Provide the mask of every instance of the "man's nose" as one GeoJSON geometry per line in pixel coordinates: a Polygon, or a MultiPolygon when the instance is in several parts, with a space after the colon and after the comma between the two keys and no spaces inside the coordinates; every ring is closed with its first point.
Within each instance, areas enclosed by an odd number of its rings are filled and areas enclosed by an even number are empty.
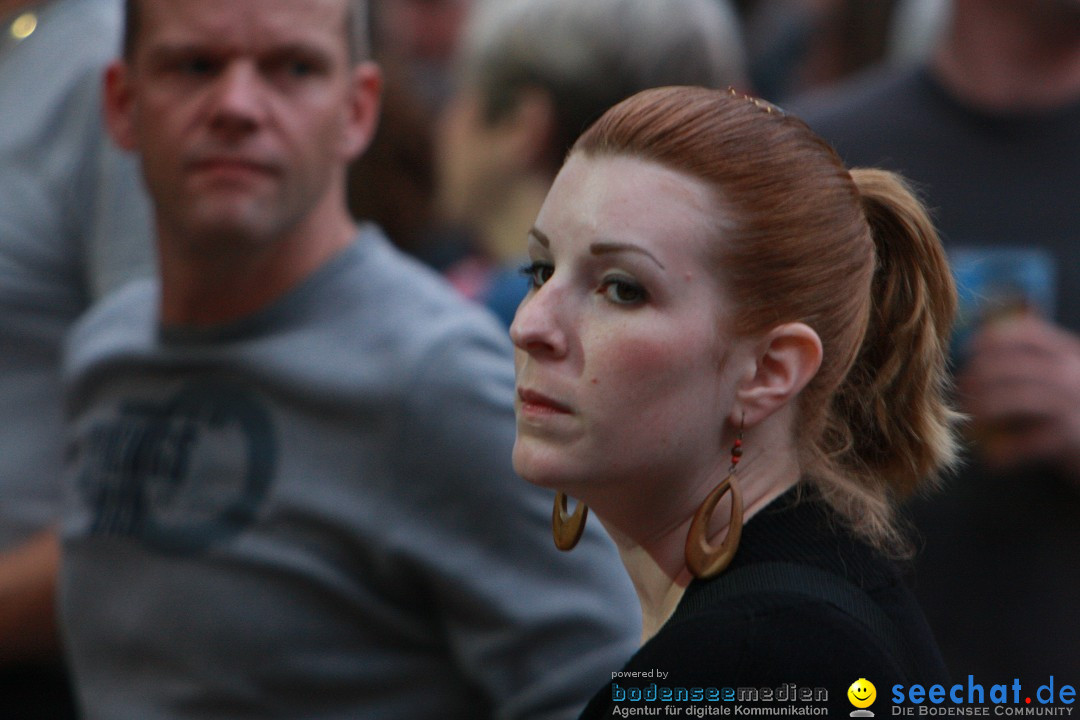
{"type": "Polygon", "coordinates": [[[215,85],[214,90],[211,123],[216,130],[230,134],[251,132],[261,124],[265,117],[267,97],[264,81],[253,62],[246,61],[236,61],[227,65],[220,74],[215,85]]]}

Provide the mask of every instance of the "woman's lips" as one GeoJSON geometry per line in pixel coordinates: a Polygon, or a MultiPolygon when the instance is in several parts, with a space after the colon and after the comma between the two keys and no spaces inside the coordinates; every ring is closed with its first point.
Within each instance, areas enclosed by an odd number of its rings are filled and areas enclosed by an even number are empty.
{"type": "Polygon", "coordinates": [[[569,414],[573,411],[570,407],[536,391],[519,388],[518,395],[521,402],[521,411],[534,414],[569,414]]]}

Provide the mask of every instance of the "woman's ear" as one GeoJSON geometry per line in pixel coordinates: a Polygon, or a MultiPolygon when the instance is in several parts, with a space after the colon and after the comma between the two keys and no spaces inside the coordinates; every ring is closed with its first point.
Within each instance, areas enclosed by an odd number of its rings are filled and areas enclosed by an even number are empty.
{"type": "Polygon", "coordinates": [[[751,377],[743,381],[736,392],[739,417],[731,418],[737,425],[745,416],[745,425],[750,426],[756,425],[792,401],[812,379],[820,367],[823,352],[821,340],[815,330],[800,321],[778,326],[765,335],[757,345],[756,362],[751,377]]]}

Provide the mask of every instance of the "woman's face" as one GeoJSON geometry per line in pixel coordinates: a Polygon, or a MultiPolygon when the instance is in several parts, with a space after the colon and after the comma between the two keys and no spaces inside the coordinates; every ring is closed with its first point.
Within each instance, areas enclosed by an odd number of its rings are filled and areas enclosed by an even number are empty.
{"type": "Polygon", "coordinates": [[[625,491],[627,484],[690,479],[714,472],[719,461],[727,470],[723,423],[731,411],[735,382],[726,359],[734,346],[724,329],[728,321],[721,289],[706,260],[708,246],[715,241],[717,201],[704,183],[655,163],[628,157],[589,157],[577,153],[570,158],[554,182],[528,240],[533,288],[520,306],[510,332],[516,348],[517,400],[517,439],[513,454],[515,468],[525,479],[589,500],[609,481],[625,491]]]}

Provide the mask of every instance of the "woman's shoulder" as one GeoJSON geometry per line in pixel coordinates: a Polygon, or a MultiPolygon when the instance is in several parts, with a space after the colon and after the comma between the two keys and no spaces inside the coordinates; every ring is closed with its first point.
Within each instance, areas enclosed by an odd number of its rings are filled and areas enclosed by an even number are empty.
{"type": "MultiPolygon", "coordinates": [[[[611,685],[596,696],[593,707],[609,708],[625,700],[654,698],[657,704],[678,704],[679,700],[707,705],[748,706],[778,705],[813,706],[847,714],[852,708],[846,694],[852,683],[865,678],[873,682],[882,696],[896,683],[909,684],[902,662],[863,622],[826,601],[779,592],[764,591],[740,599],[721,602],[690,616],[672,620],[641,648],[623,669],[613,674],[611,685]]],[[[945,681],[943,667],[937,681],[945,681]]]]}
{"type": "Polygon", "coordinates": [[[853,709],[847,697],[848,688],[857,680],[868,679],[883,697],[894,684],[945,682],[948,677],[931,632],[895,564],[836,524],[814,499],[791,494],[753,518],[744,529],[742,546],[728,570],[713,580],[692,582],[673,616],[594,699],[585,717],[609,717],[621,698],[660,696],[704,698],[703,704],[739,704],[739,698],[755,698],[774,705],[783,697],[800,697],[796,705],[817,704],[844,716],[853,709]]]}
{"type": "Polygon", "coordinates": [[[804,596],[779,590],[760,590],[748,595],[721,602],[688,617],[673,619],[638,652],[638,661],[699,682],[722,680],[729,683],[768,684],[780,682],[804,682],[827,683],[841,681],[855,671],[847,684],[869,672],[903,678],[903,664],[887,640],[877,635],[866,621],[824,599],[804,596]]]}
{"type": "Polygon", "coordinates": [[[895,563],[844,528],[813,493],[789,493],[753,518],[744,529],[742,546],[731,567],[715,579],[691,583],[673,617],[642,652],[657,653],[655,660],[680,657],[681,652],[710,658],[710,672],[750,682],[807,680],[840,682],[854,672],[847,685],[870,672],[894,682],[919,679],[942,680],[946,673],[935,641],[923,615],[895,563]]]}

